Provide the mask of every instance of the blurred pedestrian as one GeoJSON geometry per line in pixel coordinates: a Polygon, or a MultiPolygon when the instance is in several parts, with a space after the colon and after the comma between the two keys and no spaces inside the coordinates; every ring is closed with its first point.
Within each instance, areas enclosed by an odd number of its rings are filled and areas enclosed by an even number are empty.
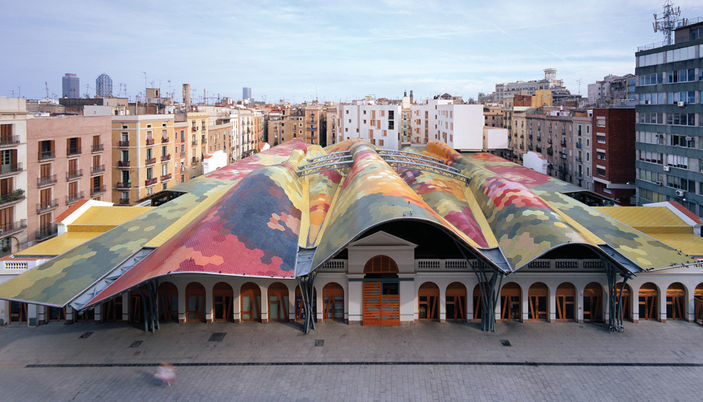
{"type": "Polygon", "coordinates": [[[161,362],[154,376],[156,379],[160,380],[162,385],[167,384],[165,385],[171,386],[171,384],[175,382],[175,374],[174,367],[166,362],[161,362]]]}

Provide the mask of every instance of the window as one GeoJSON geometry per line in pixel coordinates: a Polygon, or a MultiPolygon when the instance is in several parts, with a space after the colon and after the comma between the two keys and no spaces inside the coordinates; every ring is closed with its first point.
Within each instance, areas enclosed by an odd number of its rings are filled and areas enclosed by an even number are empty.
{"type": "Polygon", "coordinates": [[[597,133],[597,143],[601,144],[605,144],[606,142],[606,135],[603,133],[597,133]]]}
{"type": "Polygon", "coordinates": [[[166,164],[162,164],[162,175],[164,176],[168,174],[168,165],[166,164]]]}
{"type": "Polygon", "coordinates": [[[389,120],[388,123],[388,129],[393,130],[394,128],[394,122],[393,120],[389,120]]]}
{"type": "Polygon", "coordinates": [[[663,160],[663,155],[660,153],[644,151],[638,151],[638,159],[641,161],[652,163],[662,164],[663,160]]]}
{"type": "Polygon", "coordinates": [[[393,110],[389,110],[388,113],[388,118],[389,120],[393,120],[394,118],[394,112],[393,110]]]}
{"type": "Polygon", "coordinates": [[[128,142],[129,140],[129,136],[127,132],[122,132],[121,135],[121,139],[120,141],[124,142],[128,142]]]}
{"type": "Polygon", "coordinates": [[[695,148],[695,144],[694,137],[690,136],[676,135],[671,134],[673,135],[670,135],[670,145],[675,146],[694,148],[695,148]]]}
{"type": "Polygon", "coordinates": [[[168,154],[167,147],[168,146],[162,146],[162,157],[164,157],[168,154]]]}
{"type": "Polygon", "coordinates": [[[124,162],[128,162],[129,160],[129,151],[125,150],[122,150],[121,153],[121,161],[124,162]]]}
{"type": "Polygon", "coordinates": [[[606,160],[606,152],[603,150],[597,150],[597,160],[606,160]]]}
{"type": "Polygon", "coordinates": [[[672,188],[686,190],[684,191],[695,192],[695,181],[686,179],[671,175],[667,175],[667,186],[672,188]]]}
{"type": "Polygon", "coordinates": [[[596,119],[596,126],[599,127],[605,127],[606,125],[606,117],[604,116],[597,116],[596,119]]]}
{"type": "Polygon", "coordinates": [[[152,159],[153,157],[153,155],[152,148],[147,148],[146,151],[146,159],[152,159]]]}
{"type": "Polygon", "coordinates": [[[130,183],[130,179],[129,172],[128,170],[122,170],[121,173],[122,179],[122,183],[126,184],[129,183],[130,183]]]}
{"type": "Polygon", "coordinates": [[[149,167],[146,170],[146,174],[147,180],[151,180],[153,177],[153,168],[149,167]]]}
{"type": "Polygon", "coordinates": [[[671,154],[666,156],[666,164],[669,166],[676,167],[684,169],[688,169],[689,163],[688,157],[680,155],[671,155],[671,154]]]}
{"type": "Polygon", "coordinates": [[[602,166],[597,166],[596,170],[597,174],[597,175],[605,177],[606,173],[606,168],[602,166]]]}

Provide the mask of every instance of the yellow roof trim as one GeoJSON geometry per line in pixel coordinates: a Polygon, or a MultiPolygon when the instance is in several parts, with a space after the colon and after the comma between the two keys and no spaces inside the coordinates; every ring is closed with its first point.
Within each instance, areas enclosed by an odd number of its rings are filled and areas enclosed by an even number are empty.
{"type": "Polygon", "coordinates": [[[20,251],[14,254],[15,257],[40,256],[58,256],[102,234],[103,232],[92,231],[88,232],[67,232],[55,237],[39,243],[33,246],[20,251]]]}
{"type": "Polygon", "coordinates": [[[464,192],[467,203],[476,221],[480,228],[489,248],[494,248],[500,246],[491,227],[472,193],[467,186],[464,188],[464,192]]]}
{"type": "Polygon", "coordinates": [[[588,241],[591,245],[607,244],[606,242],[590,231],[572,218],[567,215],[562,211],[554,206],[550,203],[541,197],[539,197],[542,201],[550,207],[554,212],[558,214],[561,219],[572,227],[588,241]]]}
{"type": "Polygon", "coordinates": [[[301,220],[300,225],[299,232],[298,247],[307,247],[307,240],[309,233],[310,229],[309,192],[309,184],[308,177],[307,174],[301,184],[302,190],[302,197],[301,220]]]}

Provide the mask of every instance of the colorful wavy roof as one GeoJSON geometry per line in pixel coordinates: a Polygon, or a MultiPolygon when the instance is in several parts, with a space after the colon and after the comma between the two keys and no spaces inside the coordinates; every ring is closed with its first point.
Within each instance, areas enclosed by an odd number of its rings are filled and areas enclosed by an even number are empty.
{"type": "Polygon", "coordinates": [[[481,260],[508,275],[555,248],[576,244],[586,245],[629,272],[695,262],[686,255],[566,195],[582,189],[488,154],[460,154],[438,142],[393,153],[381,151],[363,140],[349,140],[324,149],[297,141],[290,141],[172,189],[187,193],[71,250],[48,263],[0,285],[0,297],[51,305],[64,305],[80,297],[84,306],[94,304],[150,279],[184,273],[283,278],[292,278],[310,273],[369,230],[386,222],[415,221],[438,227],[481,260]]]}

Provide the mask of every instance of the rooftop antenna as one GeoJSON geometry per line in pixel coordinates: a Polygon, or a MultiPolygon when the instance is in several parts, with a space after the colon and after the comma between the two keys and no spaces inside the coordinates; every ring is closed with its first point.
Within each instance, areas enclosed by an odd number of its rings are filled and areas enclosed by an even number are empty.
{"type": "Polygon", "coordinates": [[[653,29],[655,33],[661,31],[664,36],[667,45],[672,45],[672,32],[678,27],[687,25],[688,21],[686,18],[680,19],[681,14],[680,7],[674,7],[672,0],[666,0],[663,6],[664,12],[659,18],[655,12],[654,15],[653,29]]]}
{"type": "Polygon", "coordinates": [[[44,86],[45,87],[46,99],[49,99],[49,90],[47,81],[45,81],[44,86]]]}

